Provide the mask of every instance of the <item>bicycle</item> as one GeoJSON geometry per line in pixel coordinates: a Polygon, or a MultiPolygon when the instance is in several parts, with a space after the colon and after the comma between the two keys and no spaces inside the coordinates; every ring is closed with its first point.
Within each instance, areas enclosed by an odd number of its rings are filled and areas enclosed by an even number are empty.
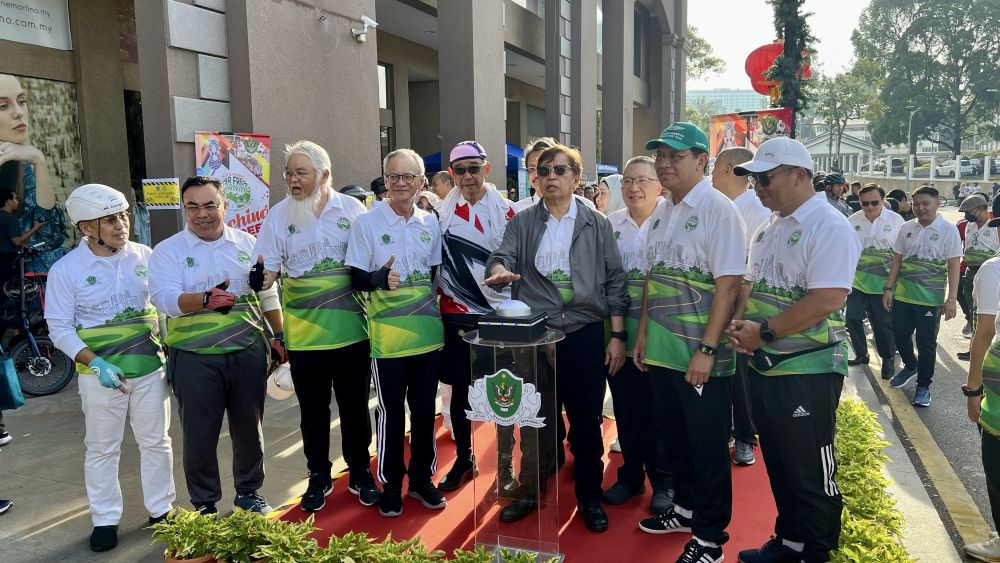
{"type": "Polygon", "coordinates": [[[4,295],[17,300],[18,306],[13,318],[5,314],[0,320],[0,328],[5,332],[0,340],[12,358],[22,392],[34,396],[50,395],[59,392],[71,381],[75,370],[75,362],[58,349],[49,337],[43,314],[44,308],[44,287],[47,276],[43,274],[25,274],[25,263],[44,250],[45,243],[21,247],[17,253],[19,277],[3,284],[4,295]],[[29,311],[28,300],[33,300],[38,297],[38,308],[29,311]]]}

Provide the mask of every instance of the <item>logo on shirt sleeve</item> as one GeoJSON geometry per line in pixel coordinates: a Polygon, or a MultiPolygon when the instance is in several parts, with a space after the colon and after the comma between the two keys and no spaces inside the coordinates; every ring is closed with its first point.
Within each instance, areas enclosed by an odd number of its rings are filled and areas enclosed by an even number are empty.
{"type": "Polygon", "coordinates": [[[758,242],[758,243],[762,241],[765,235],[764,231],[762,230],[763,231],[759,232],[756,238],[756,242],[758,242]]]}

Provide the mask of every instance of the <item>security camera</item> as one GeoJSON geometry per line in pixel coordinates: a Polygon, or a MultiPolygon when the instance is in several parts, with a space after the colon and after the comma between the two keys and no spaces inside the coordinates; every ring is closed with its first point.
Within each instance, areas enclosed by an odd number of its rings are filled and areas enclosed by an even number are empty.
{"type": "Polygon", "coordinates": [[[378,26],[377,22],[367,16],[361,15],[361,21],[364,26],[360,29],[352,29],[352,35],[360,44],[366,41],[369,28],[373,29],[378,26]]]}
{"type": "Polygon", "coordinates": [[[367,16],[363,15],[361,17],[361,21],[366,28],[369,27],[374,28],[380,25],[375,21],[367,16]]]}

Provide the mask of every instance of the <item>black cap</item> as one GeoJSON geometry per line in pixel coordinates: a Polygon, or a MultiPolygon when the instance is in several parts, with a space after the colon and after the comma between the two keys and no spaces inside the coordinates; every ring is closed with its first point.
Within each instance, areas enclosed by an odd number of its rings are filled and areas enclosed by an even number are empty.
{"type": "Polygon", "coordinates": [[[987,226],[990,227],[995,227],[1000,226],[1000,194],[999,196],[994,197],[992,203],[992,213],[994,218],[988,221],[987,226]]]}
{"type": "Polygon", "coordinates": [[[344,195],[353,197],[364,203],[371,194],[366,190],[360,186],[356,185],[347,185],[340,189],[340,193],[344,195]]]}
{"type": "Polygon", "coordinates": [[[371,190],[376,196],[387,191],[385,184],[384,177],[380,176],[373,180],[370,184],[371,190]]]}

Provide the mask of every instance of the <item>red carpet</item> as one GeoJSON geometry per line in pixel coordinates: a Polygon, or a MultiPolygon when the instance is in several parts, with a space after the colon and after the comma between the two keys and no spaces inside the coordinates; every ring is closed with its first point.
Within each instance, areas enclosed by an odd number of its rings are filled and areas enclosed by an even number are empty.
{"type": "MultiPolygon", "coordinates": [[[[405,496],[407,484],[403,485],[404,494],[403,515],[397,518],[382,518],[375,507],[364,507],[347,490],[347,477],[337,480],[325,508],[316,514],[317,538],[324,546],[329,535],[342,535],[351,531],[364,531],[374,538],[383,538],[391,532],[394,538],[407,539],[419,535],[429,548],[450,551],[456,548],[471,549],[474,544],[473,526],[474,496],[472,482],[455,492],[446,494],[448,505],[444,510],[427,510],[416,500],[405,496]]],[[[647,516],[651,491],[621,506],[605,506],[610,521],[609,530],[600,534],[590,533],[576,515],[576,503],[572,480],[572,455],[568,453],[566,465],[559,471],[559,499],[560,547],[568,562],[649,561],[675,561],[690,538],[689,534],[651,535],[638,530],[638,522],[647,516]]],[[[758,463],[749,467],[733,467],[734,506],[732,522],[728,529],[731,539],[725,546],[727,559],[735,561],[738,550],[759,546],[771,536],[776,512],[764,467],[758,451],[758,463]]],[[[434,478],[435,485],[450,468],[455,456],[454,445],[439,416],[437,422],[438,456],[438,472],[434,478]]],[[[622,460],[620,453],[605,454],[604,488],[616,482],[616,471],[622,460]]],[[[286,508],[281,518],[294,521],[304,520],[308,516],[295,504],[286,508]]],[[[617,434],[613,420],[604,420],[605,451],[617,434]]],[[[493,438],[485,425],[481,442],[493,438]]]]}

